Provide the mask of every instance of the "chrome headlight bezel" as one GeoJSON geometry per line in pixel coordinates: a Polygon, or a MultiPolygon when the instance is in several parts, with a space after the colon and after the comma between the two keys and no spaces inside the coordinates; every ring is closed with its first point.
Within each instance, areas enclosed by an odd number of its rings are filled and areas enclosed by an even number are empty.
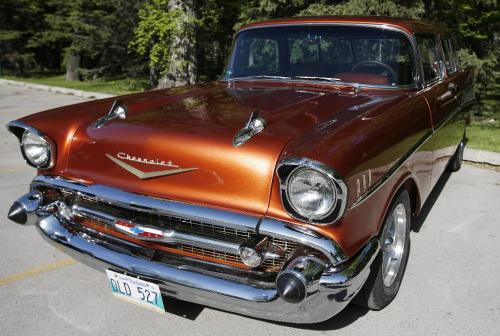
{"type": "Polygon", "coordinates": [[[37,169],[43,170],[52,168],[54,166],[55,162],[56,147],[54,142],[47,136],[40,131],[33,127],[18,121],[13,121],[7,125],[8,130],[18,138],[22,155],[27,164],[37,169]],[[42,163],[38,164],[32,161],[30,157],[26,154],[24,146],[23,140],[27,134],[31,134],[39,138],[42,143],[46,144],[47,148],[47,159],[42,163]]]}
{"type": "Polygon", "coordinates": [[[308,223],[321,225],[334,223],[342,217],[345,211],[347,199],[347,187],[340,175],[332,168],[318,161],[306,158],[294,157],[289,157],[284,159],[278,164],[277,173],[280,180],[280,191],[282,204],[285,209],[292,218],[308,223]],[[334,201],[333,201],[330,209],[320,216],[309,215],[298,210],[289,197],[289,185],[290,179],[294,174],[303,169],[310,169],[322,174],[323,177],[331,183],[334,201]]]}

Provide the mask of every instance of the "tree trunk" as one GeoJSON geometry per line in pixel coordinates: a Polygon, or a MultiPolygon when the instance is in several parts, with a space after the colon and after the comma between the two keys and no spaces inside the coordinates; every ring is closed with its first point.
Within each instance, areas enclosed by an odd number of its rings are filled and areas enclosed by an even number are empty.
{"type": "Polygon", "coordinates": [[[65,80],[70,81],[77,81],[79,80],[80,58],[80,54],[70,53],[67,61],[66,68],[65,80]]]}
{"type": "Polygon", "coordinates": [[[169,6],[170,10],[179,10],[183,13],[179,18],[177,24],[177,31],[173,39],[169,64],[167,72],[159,81],[158,88],[167,88],[194,84],[196,80],[196,39],[194,19],[195,7],[193,0],[184,1],[174,0],[169,0],[169,6]]]}

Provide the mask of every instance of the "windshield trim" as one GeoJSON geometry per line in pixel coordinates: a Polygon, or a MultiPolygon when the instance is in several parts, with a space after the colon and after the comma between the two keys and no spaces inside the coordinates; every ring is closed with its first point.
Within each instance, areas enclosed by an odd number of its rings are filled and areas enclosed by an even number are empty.
{"type": "MultiPolygon", "coordinates": [[[[233,42],[233,48],[229,64],[229,67],[233,67],[235,55],[234,44],[241,32],[252,30],[276,27],[303,26],[331,26],[354,27],[360,27],[373,28],[398,32],[404,35],[410,43],[411,47],[410,50],[412,61],[412,68],[414,72],[413,83],[404,85],[381,85],[357,83],[345,82],[351,85],[357,85],[361,87],[398,89],[411,88],[423,89],[422,74],[422,70],[420,65],[420,56],[418,52],[416,40],[413,34],[400,27],[389,24],[365,23],[325,22],[311,22],[309,23],[286,23],[257,26],[248,27],[240,29],[235,35],[233,42]]],[[[235,78],[228,78],[226,73],[220,80],[225,80],[229,81],[235,78]]],[[[333,82],[329,81],[325,81],[325,83],[336,84],[333,82]]],[[[319,83],[319,81],[314,81],[314,83],[319,83]]]]}
{"type": "Polygon", "coordinates": [[[386,85],[366,84],[350,82],[340,81],[318,80],[311,80],[288,78],[260,78],[257,76],[245,76],[243,77],[225,78],[221,78],[217,81],[225,82],[244,81],[248,82],[265,81],[273,82],[292,83],[317,84],[328,84],[334,86],[345,86],[361,88],[386,89],[398,90],[405,89],[416,89],[418,88],[416,84],[398,85],[386,85]]]}

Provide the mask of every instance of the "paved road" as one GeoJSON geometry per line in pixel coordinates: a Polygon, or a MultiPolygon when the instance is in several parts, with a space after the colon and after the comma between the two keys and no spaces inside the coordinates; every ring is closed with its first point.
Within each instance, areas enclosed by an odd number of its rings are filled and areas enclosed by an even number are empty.
{"type": "MultiPolygon", "coordinates": [[[[165,300],[169,311],[165,316],[116,299],[111,295],[105,276],[85,266],[75,263],[43,241],[32,227],[19,226],[6,220],[6,212],[12,201],[26,191],[35,172],[21,160],[16,139],[8,134],[3,125],[0,129],[0,246],[0,335],[203,335],[311,335],[322,334],[347,336],[372,334],[385,335],[500,335],[500,297],[497,292],[500,282],[500,217],[498,213],[500,202],[500,173],[466,166],[458,173],[443,178],[434,195],[441,194],[432,207],[428,206],[426,219],[417,224],[417,232],[412,233],[412,250],[405,278],[398,296],[392,304],[383,311],[376,312],[350,307],[333,319],[318,325],[298,327],[261,321],[178,301],[165,300]]],[[[0,125],[18,117],[51,107],[80,102],[85,99],[0,85],[0,125]]]]}

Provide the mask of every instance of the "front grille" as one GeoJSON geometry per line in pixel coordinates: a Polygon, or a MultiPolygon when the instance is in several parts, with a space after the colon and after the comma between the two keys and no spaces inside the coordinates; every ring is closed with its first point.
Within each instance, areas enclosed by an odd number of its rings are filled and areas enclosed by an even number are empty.
{"type": "MultiPolygon", "coordinates": [[[[229,241],[240,243],[258,237],[254,231],[223,226],[170,215],[159,214],[127,209],[103,202],[87,195],[76,195],[67,190],[60,190],[63,200],[69,204],[76,204],[111,215],[114,217],[133,221],[141,224],[168,230],[176,230],[206,237],[223,238],[229,241]]],[[[163,250],[172,253],[186,255],[190,257],[223,264],[244,269],[248,269],[241,260],[239,255],[186,244],[174,244],[145,242],[141,245],[151,248],[163,250]]],[[[261,267],[261,271],[270,273],[277,272],[281,269],[288,258],[298,247],[297,243],[274,237],[268,237],[270,243],[284,252],[280,258],[265,260],[261,267]]],[[[80,214],[74,218],[81,225],[93,227],[98,230],[106,230],[112,234],[120,234],[108,222],[80,214]]],[[[137,240],[132,238],[121,235],[123,239],[137,240]]]]}

